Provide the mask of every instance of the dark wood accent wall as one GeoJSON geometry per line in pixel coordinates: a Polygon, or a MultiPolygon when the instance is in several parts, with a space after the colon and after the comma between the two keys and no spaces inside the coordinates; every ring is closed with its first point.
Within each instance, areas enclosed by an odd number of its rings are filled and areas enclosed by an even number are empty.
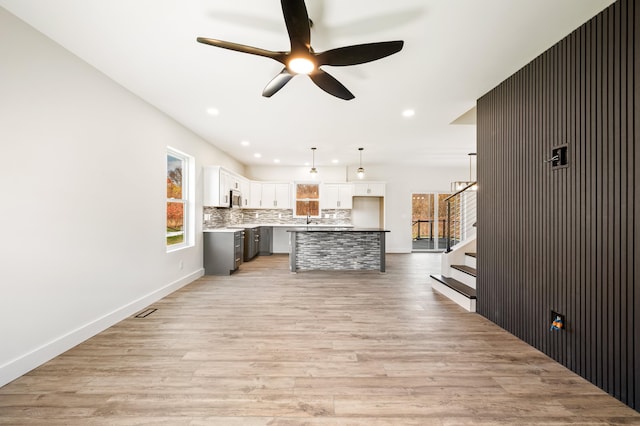
{"type": "Polygon", "coordinates": [[[553,358],[635,409],[640,408],[640,1],[619,0],[478,100],[478,265],[477,304],[479,313],[553,358]],[[567,145],[567,166],[553,167],[549,161],[553,147],[567,145]],[[552,310],[566,316],[566,331],[550,331],[552,310]]]}

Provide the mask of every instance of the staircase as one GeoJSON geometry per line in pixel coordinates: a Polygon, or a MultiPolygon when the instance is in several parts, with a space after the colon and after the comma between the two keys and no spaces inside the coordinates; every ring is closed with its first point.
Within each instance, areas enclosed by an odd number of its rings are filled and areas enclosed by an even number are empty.
{"type": "Polygon", "coordinates": [[[464,264],[454,264],[450,265],[450,276],[440,275],[430,275],[433,279],[432,288],[442,294],[470,312],[476,312],[476,277],[477,273],[476,266],[476,252],[464,252],[464,264]]]}
{"type": "Polygon", "coordinates": [[[432,275],[432,289],[442,294],[470,312],[476,312],[476,279],[477,275],[476,262],[476,181],[443,200],[447,203],[447,252],[442,255],[441,275],[432,275]]]}

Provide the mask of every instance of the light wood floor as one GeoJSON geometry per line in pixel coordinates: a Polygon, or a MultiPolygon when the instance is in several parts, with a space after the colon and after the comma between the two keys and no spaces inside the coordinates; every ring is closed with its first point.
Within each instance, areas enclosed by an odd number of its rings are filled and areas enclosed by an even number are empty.
{"type": "Polygon", "coordinates": [[[459,307],[431,290],[428,274],[439,270],[438,254],[417,253],[409,255],[387,255],[387,272],[309,272],[294,274],[287,272],[287,256],[260,257],[242,265],[241,271],[230,277],[205,277],[153,305],[158,311],[143,319],[130,318],[0,389],[0,424],[71,425],[357,425],[580,424],[640,424],[640,415],[480,316],[462,311],[459,307]]]}

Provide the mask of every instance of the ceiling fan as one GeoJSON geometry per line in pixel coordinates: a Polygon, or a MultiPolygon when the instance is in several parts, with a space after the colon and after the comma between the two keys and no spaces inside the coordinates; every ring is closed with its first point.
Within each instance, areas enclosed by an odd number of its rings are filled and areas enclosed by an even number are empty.
{"type": "Polygon", "coordinates": [[[397,41],[379,42],[355,45],[338,48],[316,53],[311,46],[310,37],[310,31],[311,23],[304,0],[281,0],[283,14],[291,45],[290,51],[272,51],[250,46],[215,39],[200,37],[196,39],[200,43],[274,59],[285,66],[281,72],[269,82],[261,94],[266,97],[270,97],[279,91],[297,74],[307,74],[316,85],[326,92],[334,96],[345,100],[349,100],[355,97],[346,87],[320,67],[325,65],[334,66],[344,66],[361,64],[377,60],[391,55],[398,52],[402,49],[404,41],[397,41]]]}

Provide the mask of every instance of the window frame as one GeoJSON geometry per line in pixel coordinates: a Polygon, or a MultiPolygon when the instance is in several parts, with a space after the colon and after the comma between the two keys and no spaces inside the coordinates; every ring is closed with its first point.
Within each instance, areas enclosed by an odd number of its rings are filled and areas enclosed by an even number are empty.
{"type": "Polygon", "coordinates": [[[320,196],[322,185],[317,181],[294,181],[293,196],[293,217],[298,218],[307,217],[316,219],[321,217],[322,213],[320,203],[320,196]],[[298,185],[317,185],[317,198],[298,198],[298,185]],[[303,202],[310,202],[317,203],[317,215],[308,215],[305,213],[298,211],[298,201],[303,202]]]}
{"type": "Polygon", "coordinates": [[[195,197],[194,178],[194,158],[186,153],[171,147],[167,147],[165,158],[165,229],[165,246],[167,253],[191,247],[195,245],[195,233],[194,229],[195,223],[195,214],[194,201],[195,197]],[[167,226],[167,216],[169,203],[181,203],[183,206],[183,228],[182,226],[183,241],[175,244],[168,244],[167,239],[168,235],[167,226]],[[168,166],[170,156],[179,160],[182,162],[182,198],[178,199],[169,197],[166,193],[166,180],[169,171],[168,166]]]}

